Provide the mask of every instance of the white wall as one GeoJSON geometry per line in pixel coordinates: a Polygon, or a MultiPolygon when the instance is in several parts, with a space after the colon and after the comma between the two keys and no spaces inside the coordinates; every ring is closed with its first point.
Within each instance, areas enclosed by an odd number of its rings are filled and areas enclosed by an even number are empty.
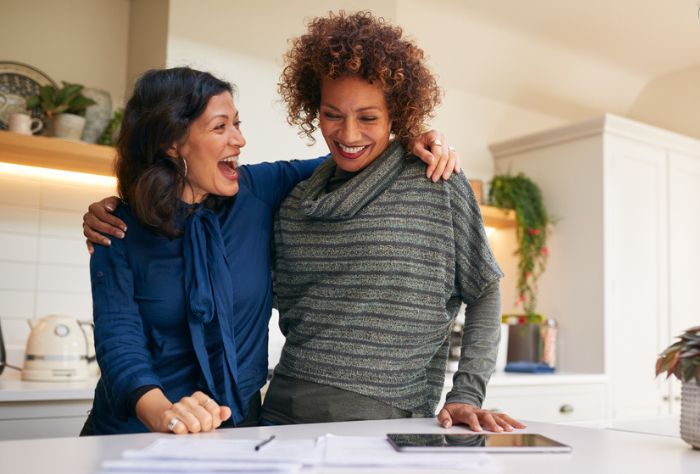
{"type": "Polygon", "coordinates": [[[2,0],[0,7],[0,60],[25,63],[41,70],[59,84],[63,81],[78,83],[88,87],[106,90],[111,94],[114,104],[122,104],[125,92],[129,4],[128,0],[2,0]]]}
{"type": "MultiPolygon", "coordinates": [[[[310,17],[327,14],[329,10],[345,9],[349,11],[370,8],[376,14],[404,27],[406,34],[423,46],[429,57],[436,55],[443,59],[438,62],[428,60],[439,78],[450,77],[450,68],[454,69],[454,61],[444,60],[452,45],[445,43],[436,44],[430,41],[430,33],[445,26],[439,21],[433,21],[463,13],[458,3],[441,1],[434,9],[421,3],[396,0],[381,0],[370,3],[345,0],[279,2],[264,0],[249,4],[219,0],[192,2],[185,0],[170,0],[167,59],[168,66],[187,65],[212,71],[237,85],[239,90],[238,103],[248,144],[243,156],[243,162],[253,162],[315,156],[326,153],[326,147],[320,140],[311,149],[286,122],[285,106],[279,101],[276,88],[288,39],[304,32],[306,22],[310,17]]],[[[461,89],[455,79],[441,82],[446,92],[444,102],[431,124],[448,135],[450,144],[458,149],[465,172],[472,178],[489,180],[493,172],[493,162],[487,147],[489,142],[566,123],[565,118],[534,111],[461,89]]],[[[451,25],[457,38],[467,33],[457,25],[451,25]]]]}

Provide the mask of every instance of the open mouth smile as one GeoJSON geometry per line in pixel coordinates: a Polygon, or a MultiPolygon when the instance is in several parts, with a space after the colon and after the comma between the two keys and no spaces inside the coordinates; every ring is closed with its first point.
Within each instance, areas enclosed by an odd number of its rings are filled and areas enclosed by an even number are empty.
{"type": "Polygon", "coordinates": [[[237,167],[238,157],[237,155],[235,156],[230,156],[223,159],[218,162],[218,167],[221,172],[226,179],[232,180],[236,180],[238,177],[237,167]]]}
{"type": "Polygon", "coordinates": [[[338,142],[334,142],[339,153],[343,158],[350,159],[355,159],[359,158],[370,145],[356,146],[347,146],[338,142]]]}

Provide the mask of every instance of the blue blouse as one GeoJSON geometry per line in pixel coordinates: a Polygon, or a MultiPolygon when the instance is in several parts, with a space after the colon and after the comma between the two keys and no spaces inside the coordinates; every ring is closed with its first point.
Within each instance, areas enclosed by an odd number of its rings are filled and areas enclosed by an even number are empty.
{"type": "Polygon", "coordinates": [[[185,221],[183,238],[172,239],[154,234],[138,222],[128,206],[120,205],[115,213],[129,228],[124,240],[113,239],[110,247],[96,246],[90,262],[96,353],[102,374],[95,391],[92,414],[95,434],[146,432],[147,428],[134,416],[128,398],[138,387],[157,385],[173,403],[199,389],[221,404],[232,408],[234,425],[245,419],[250,398],[266,383],[268,327],[272,304],[270,250],[272,218],[286,195],[297,183],[309,177],[323,158],[314,160],[268,163],[239,167],[239,193],[216,211],[198,205],[185,221]]]}

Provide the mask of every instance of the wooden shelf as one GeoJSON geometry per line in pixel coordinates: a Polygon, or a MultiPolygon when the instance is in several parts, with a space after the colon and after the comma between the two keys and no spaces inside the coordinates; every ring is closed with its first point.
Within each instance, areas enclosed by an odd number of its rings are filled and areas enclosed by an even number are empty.
{"type": "Polygon", "coordinates": [[[0,131],[0,162],[77,172],[109,176],[113,176],[113,162],[117,152],[112,147],[65,140],[51,137],[29,136],[6,131],[0,131]]]}
{"type": "MultiPolygon", "coordinates": [[[[114,148],[105,146],[65,140],[51,137],[33,136],[27,136],[5,131],[0,131],[0,162],[86,173],[108,176],[113,176],[113,163],[116,152],[114,148]]],[[[515,227],[515,212],[485,205],[480,205],[485,226],[497,228],[506,228],[515,227]]]]}
{"type": "Polygon", "coordinates": [[[505,209],[484,205],[480,205],[482,215],[485,226],[497,228],[510,228],[516,226],[516,214],[514,210],[505,209]]]}

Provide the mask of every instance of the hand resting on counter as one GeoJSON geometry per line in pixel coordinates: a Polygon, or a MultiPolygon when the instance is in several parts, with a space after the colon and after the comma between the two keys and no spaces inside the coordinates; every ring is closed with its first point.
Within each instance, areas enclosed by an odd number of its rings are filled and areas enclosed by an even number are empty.
{"type": "Polygon", "coordinates": [[[457,424],[465,424],[473,431],[480,432],[484,429],[493,432],[513,431],[514,428],[526,428],[524,424],[503,413],[494,412],[463,403],[447,403],[440,411],[437,416],[439,424],[444,428],[449,428],[457,424]]]}
{"type": "Polygon", "coordinates": [[[154,388],[143,395],[136,404],[136,414],[140,421],[152,432],[171,432],[178,434],[205,432],[214,430],[231,416],[230,408],[219,405],[207,395],[199,391],[172,404],[159,388],[154,388]],[[169,424],[175,417],[179,421],[170,428],[169,424]]]}

